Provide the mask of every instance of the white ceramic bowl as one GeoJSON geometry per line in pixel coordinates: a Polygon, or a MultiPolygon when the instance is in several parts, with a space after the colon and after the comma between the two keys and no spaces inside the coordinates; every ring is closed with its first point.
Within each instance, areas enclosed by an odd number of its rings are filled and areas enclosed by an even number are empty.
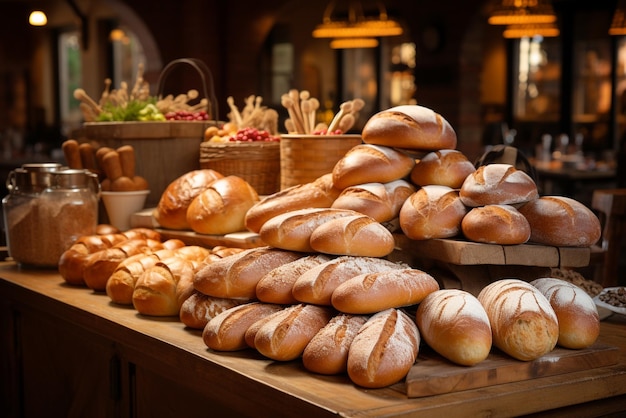
{"type": "Polygon", "coordinates": [[[147,197],[150,192],[149,190],[142,190],[138,191],[118,192],[104,191],[100,193],[109,219],[109,223],[117,228],[121,231],[125,231],[130,229],[130,221],[131,215],[142,210],[144,207],[147,197]]]}

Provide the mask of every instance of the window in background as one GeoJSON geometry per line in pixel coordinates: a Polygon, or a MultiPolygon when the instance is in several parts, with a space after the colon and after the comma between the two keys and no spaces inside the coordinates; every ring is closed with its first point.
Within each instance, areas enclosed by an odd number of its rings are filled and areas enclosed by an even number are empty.
{"type": "Polygon", "coordinates": [[[82,113],[80,109],[80,102],[74,98],[74,91],[82,85],[82,69],[81,56],[80,35],[79,31],[67,31],[60,34],[58,38],[59,85],[60,114],[62,134],[66,136],[73,130],[80,126],[82,119],[82,113]]]}

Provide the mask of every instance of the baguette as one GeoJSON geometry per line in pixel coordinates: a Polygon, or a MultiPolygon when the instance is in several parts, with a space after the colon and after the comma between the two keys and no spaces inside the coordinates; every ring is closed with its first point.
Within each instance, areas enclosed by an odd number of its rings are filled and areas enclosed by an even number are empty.
{"type": "Polygon", "coordinates": [[[223,311],[250,301],[242,299],[218,298],[208,296],[194,290],[190,296],[182,303],[179,314],[179,318],[184,325],[192,329],[196,329],[203,330],[207,323],[213,318],[223,311]]]}

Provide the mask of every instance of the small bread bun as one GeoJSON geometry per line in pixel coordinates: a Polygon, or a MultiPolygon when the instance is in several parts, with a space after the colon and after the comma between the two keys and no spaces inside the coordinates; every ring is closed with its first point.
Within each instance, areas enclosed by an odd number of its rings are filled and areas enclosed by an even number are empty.
{"type": "Polygon", "coordinates": [[[482,206],[490,204],[521,204],[535,199],[539,197],[537,187],[533,179],[525,172],[517,169],[513,166],[508,164],[489,164],[480,167],[473,173],[467,177],[463,183],[459,192],[460,198],[466,206],[473,207],[482,206]]]}
{"type": "Polygon", "coordinates": [[[601,238],[601,225],[597,216],[582,203],[570,198],[561,196],[543,196],[538,199],[528,202],[519,208],[520,213],[529,221],[531,232],[530,241],[541,244],[556,246],[566,246],[587,247],[595,244],[601,238]]]}
{"type": "Polygon", "coordinates": [[[407,199],[400,210],[399,219],[401,229],[408,238],[416,240],[421,240],[437,238],[449,238],[459,234],[462,220],[468,210],[460,199],[458,192],[447,186],[429,185],[421,188],[407,199]]]}
{"type": "Polygon", "coordinates": [[[428,153],[417,162],[410,174],[410,178],[413,183],[419,186],[434,185],[443,185],[456,189],[460,188],[467,177],[475,171],[475,167],[464,154],[457,150],[447,149],[428,153]]]}
{"type": "Polygon", "coordinates": [[[345,154],[336,164],[333,169],[332,175],[334,186],[342,190],[350,186],[374,182],[385,183],[401,179],[409,175],[415,164],[414,158],[403,152],[389,147],[369,144],[361,144],[354,147],[345,154]]]}
{"type": "Polygon", "coordinates": [[[446,119],[431,109],[417,105],[401,105],[379,112],[370,118],[362,130],[362,138],[365,143],[375,144],[408,149],[427,150],[455,149],[457,144],[457,137],[455,131],[446,119]]]}
{"type": "Polygon", "coordinates": [[[559,336],[557,344],[563,347],[571,349],[581,349],[591,346],[598,338],[600,331],[600,321],[596,306],[592,298],[581,288],[571,283],[555,278],[540,278],[529,283],[534,286],[548,299],[557,316],[559,328],[559,336]]]}
{"type": "Polygon", "coordinates": [[[527,242],[531,235],[531,230],[530,225],[524,216],[514,207],[510,205],[487,205],[485,206],[472,208],[463,219],[461,225],[462,232],[467,239],[475,242],[504,245],[509,245],[522,244],[527,242]]]}

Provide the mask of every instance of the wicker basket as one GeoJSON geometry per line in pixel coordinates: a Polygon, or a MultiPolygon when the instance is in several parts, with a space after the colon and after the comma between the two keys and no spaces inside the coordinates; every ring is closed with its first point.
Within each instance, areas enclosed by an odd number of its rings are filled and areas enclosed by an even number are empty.
{"type": "Polygon", "coordinates": [[[281,174],[280,187],[284,189],[292,186],[311,182],[325,174],[331,173],[336,163],[351,149],[362,142],[361,135],[307,135],[289,134],[281,136],[280,147],[280,170],[281,174]]]}
{"type": "Polygon", "coordinates": [[[223,143],[205,142],[200,143],[200,168],[208,168],[217,171],[226,176],[233,175],[243,178],[256,190],[259,195],[269,195],[278,191],[280,184],[280,149],[279,142],[265,141],[257,142],[227,142],[223,143]]]}

